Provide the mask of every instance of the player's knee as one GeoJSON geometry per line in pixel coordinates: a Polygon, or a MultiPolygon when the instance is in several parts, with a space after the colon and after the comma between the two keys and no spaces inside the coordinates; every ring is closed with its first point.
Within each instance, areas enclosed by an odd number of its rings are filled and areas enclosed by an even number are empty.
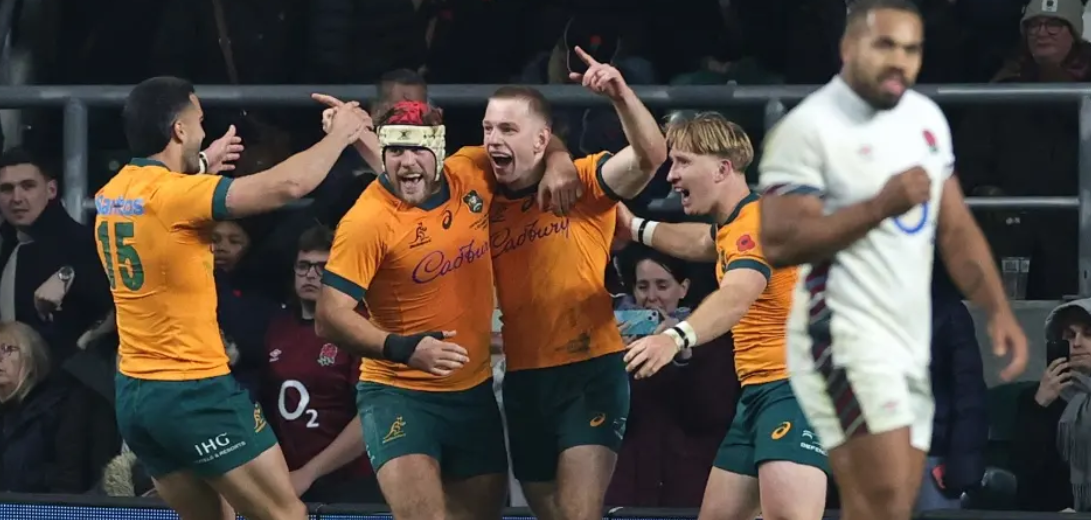
{"type": "Polygon", "coordinates": [[[884,518],[894,520],[898,520],[909,517],[912,511],[911,504],[904,498],[907,494],[904,487],[888,481],[875,481],[865,484],[857,493],[850,493],[842,499],[843,503],[847,500],[849,506],[871,518],[884,518]]]}

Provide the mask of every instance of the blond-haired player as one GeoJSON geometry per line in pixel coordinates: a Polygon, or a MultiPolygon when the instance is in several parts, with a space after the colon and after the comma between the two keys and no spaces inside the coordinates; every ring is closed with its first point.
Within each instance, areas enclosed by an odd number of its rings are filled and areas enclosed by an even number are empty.
{"type": "Polygon", "coordinates": [[[736,371],[743,388],[734,421],[720,447],[706,487],[699,519],[750,520],[760,512],[766,518],[812,520],[821,517],[826,502],[826,457],[795,398],[789,384],[785,358],[785,327],[797,278],[796,268],[773,269],[764,257],[759,234],[760,208],[757,195],[750,191],[743,173],[754,157],[753,146],[741,127],[712,112],[667,125],[667,140],[673,162],[668,179],[681,196],[686,214],[714,216],[716,225],[692,223],[672,224],[645,220],[621,211],[618,230],[660,251],[691,261],[715,262],[719,288],[704,301],[688,319],[660,333],[631,343],[625,358],[628,370],[638,378],[650,377],[678,355],[687,359],[686,350],[705,344],[731,331],[734,337],[736,371]]]}

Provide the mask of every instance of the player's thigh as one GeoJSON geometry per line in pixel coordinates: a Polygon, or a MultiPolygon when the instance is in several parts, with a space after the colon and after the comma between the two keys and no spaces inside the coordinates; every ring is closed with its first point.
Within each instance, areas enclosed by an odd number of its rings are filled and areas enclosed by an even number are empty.
{"type": "Polygon", "coordinates": [[[571,493],[598,495],[596,510],[601,510],[601,500],[609,484],[623,439],[628,417],[630,393],[629,380],[622,358],[623,353],[618,352],[560,368],[566,371],[556,382],[574,391],[565,401],[557,403],[558,427],[558,449],[562,451],[558,463],[558,482],[563,503],[571,493]]]}
{"type": "Polygon", "coordinates": [[[758,479],[753,476],[740,474],[724,470],[718,467],[713,467],[710,472],[700,510],[698,520],[752,520],[758,515],[760,508],[758,479]]]}
{"type": "Polygon", "coordinates": [[[566,520],[589,520],[602,518],[605,495],[613,474],[617,459],[617,453],[611,447],[587,444],[566,449],[561,455],[558,466],[557,485],[557,497],[559,509],[566,520]]]}
{"type": "Polygon", "coordinates": [[[786,460],[771,460],[759,464],[759,483],[762,518],[766,520],[807,520],[821,518],[825,508],[827,492],[827,476],[824,471],[814,466],[786,460]]]}
{"type": "Polygon", "coordinates": [[[377,470],[377,476],[383,495],[395,518],[409,520],[446,520],[447,516],[443,486],[440,474],[439,462],[431,456],[422,454],[409,454],[390,459],[377,470]]]}
{"type": "Polygon", "coordinates": [[[289,473],[280,446],[274,444],[256,457],[230,470],[221,476],[208,478],[210,483],[240,514],[251,520],[304,520],[307,516],[306,507],[297,497],[289,479],[289,473]]]}
{"type": "Polygon", "coordinates": [[[433,407],[431,413],[442,420],[441,438],[442,448],[440,465],[449,513],[455,518],[498,518],[506,500],[508,468],[503,423],[490,379],[466,391],[445,393],[430,403],[433,407]]]}
{"type": "Polygon", "coordinates": [[[372,382],[362,382],[357,384],[357,403],[365,443],[371,465],[375,470],[382,493],[387,503],[398,518],[417,519],[443,518],[445,514],[443,490],[440,472],[442,449],[440,433],[445,426],[441,418],[431,413],[430,395],[425,392],[410,390],[372,382]]]}
{"type": "Polygon", "coordinates": [[[547,482],[520,482],[519,484],[522,489],[528,505],[536,517],[541,520],[564,520],[559,506],[558,487],[556,481],[549,481],[547,482]]]}
{"type": "MultiPolygon", "coordinates": [[[[728,473],[757,478],[757,468],[754,457],[755,453],[755,445],[751,409],[741,399],[736,408],[735,415],[718,449],[712,466],[728,473]]],[[[747,392],[744,387],[743,392],[747,392]]]]}
{"type": "Polygon", "coordinates": [[[235,512],[222,496],[205,481],[188,470],[180,470],[153,478],[153,482],[157,493],[178,515],[181,520],[235,520],[235,512]]]}

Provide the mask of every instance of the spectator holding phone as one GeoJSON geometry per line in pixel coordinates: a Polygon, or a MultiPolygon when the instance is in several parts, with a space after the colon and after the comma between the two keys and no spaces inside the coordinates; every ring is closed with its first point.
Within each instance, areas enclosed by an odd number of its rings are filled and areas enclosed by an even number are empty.
{"type": "MultiPolygon", "coordinates": [[[[614,476],[606,496],[607,506],[646,507],[696,507],[700,505],[709,473],[719,445],[733,417],[739,385],[735,376],[733,351],[729,335],[711,345],[688,353],[688,362],[669,365],[649,379],[631,380],[630,413],[614,476]]],[[[655,310],[659,315],[659,330],[668,327],[689,316],[689,308],[681,305],[690,286],[687,263],[635,244],[621,254],[622,274],[632,291],[618,306],[617,310],[655,310]]]]}
{"type": "Polygon", "coordinates": [[[1060,305],[1050,313],[1045,324],[1047,344],[1047,366],[1037,387],[1029,389],[1019,398],[1012,466],[1018,480],[1018,502],[1020,510],[1055,511],[1071,508],[1081,512],[1091,511],[1091,376],[1091,298],[1077,300],[1060,305]]]}

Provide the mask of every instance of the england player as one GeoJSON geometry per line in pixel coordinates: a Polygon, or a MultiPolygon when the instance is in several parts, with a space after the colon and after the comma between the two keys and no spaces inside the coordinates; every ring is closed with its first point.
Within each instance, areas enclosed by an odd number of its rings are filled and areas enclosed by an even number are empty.
{"type": "Polygon", "coordinates": [[[928,375],[931,332],[930,281],[935,241],[952,278],[966,295],[987,312],[994,354],[1012,356],[1001,377],[1009,381],[1026,367],[1026,340],[1007,303],[990,250],[966,205],[953,170],[954,158],[949,127],[940,109],[926,97],[910,90],[921,64],[922,21],[912,1],[876,0],[854,4],[841,45],[842,73],[795,108],[770,134],[761,167],[763,248],[774,266],[802,265],[788,327],[788,361],[793,389],[825,449],[841,492],[843,519],[909,519],[930,441],[934,408],[928,375]]]}
{"type": "MultiPolygon", "coordinates": [[[[357,390],[364,440],[382,491],[396,518],[415,519],[498,520],[507,494],[507,457],[500,414],[492,389],[490,343],[494,299],[487,296],[494,279],[489,247],[489,213],[495,188],[487,156],[481,147],[466,147],[445,160],[443,117],[438,109],[422,102],[402,101],[378,118],[377,135],[385,173],[369,186],[339,224],[325,273],[316,311],[317,333],[339,346],[365,358],[357,390]],[[371,320],[357,313],[361,302],[366,304],[371,320]]],[[[333,108],[333,118],[354,111],[353,107],[333,108]]],[[[571,166],[566,152],[554,156],[571,166]]]]}
{"type": "Polygon", "coordinates": [[[761,246],[759,198],[749,190],[744,173],[753,159],[754,151],[744,130],[717,114],[700,114],[691,119],[670,122],[666,133],[673,164],[667,178],[681,195],[686,214],[713,216],[717,225],[693,223],[668,224],[635,218],[622,208],[618,224],[621,238],[631,237],[662,252],[691,261],[715,262],[719,288],[703,301],[686,321],[630,344],[625,359],[637,378],[650,377],[677,356],[732,331],[736,372],[742,388],[737,412],[712,465],[700,511],[700,519],[751,520],[760,512],[763,517],[790,520],[810,520],[820,518],[825,507],[827,459],[791,390],[785,359],[785,327],[798,274],[796,267],[773,269],[767,260],[761,246]]]}
{"type": "Polygon", "coordinates": [[[293,490],[285,460],[261,410],[231,377],[225,346],[217,323],[212,251],[205,230],[212,221],[271,211],[309,193],[323,180],[344,149],[361,136],[361,121],[347,113],[333,120],[333,130],[319,143],[267,171],[236,179],[203,173],[209,166],[199,147],[204,138],[201,106],[189,81],[161,76],[144,81],[132,90],[122,112],[129,148],[136,157],[96,194],[96,235],[115,304],[120,356],[116,384],[116,409],[120,433],[153,478],[159,495],[185,520],[234,519],[236,512],[258,520],[303,520],[308,512],[293,490]]]}
{"type": "Polygon", "coordinates": [[[575,160],[585,194],[565,217],[544,212],[533,202],[545,169],[544,149],[551,140],[551,114],[548,102],[536,89],[519,86],[502,87],[491,96],[483,120],[484,142],[500,187],[490,215],[490,234],[507,372],[503,384],[503,404],[508,427],[513,470],[536,517],[549,520],[588,520],[601,518],[604,499],[624,433],[629,407],[629,381],[620,358],[624,349],[604,279],[610,255],[618,202],[638,196],[666,158],[666,144],[658,123],[614,67],[600,63],[577,47],[575,51],[589,67],[585,73],[572,76],[592,91],[607,97],[615,108],[630,146],[615,154],[599,153],[575,160]]]}

